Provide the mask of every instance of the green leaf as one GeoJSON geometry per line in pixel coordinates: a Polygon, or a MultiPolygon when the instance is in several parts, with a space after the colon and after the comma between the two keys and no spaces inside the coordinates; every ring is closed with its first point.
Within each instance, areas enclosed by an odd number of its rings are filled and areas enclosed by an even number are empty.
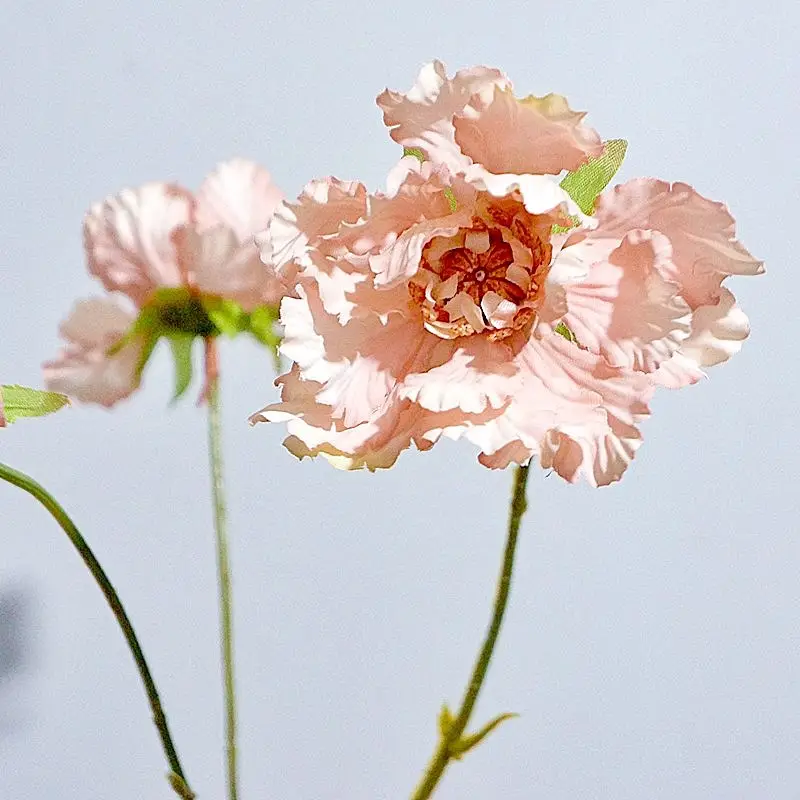
{"type": "Polygon", "coordinates": [[[440,736],[443,740],[448,736],[454,720],[454,718],[446,702],[442,707],[438,719],[438,725],[440,736]]]}
{"type": "Polygon", "coordinates": [[[471,750],[479,744],[496,728],[505,721],[520,716],[515,713],[504,713],[495,718],[474,734],[462,737],[451,745],[450,752],[451,756],[456,760],[460,760],[463,755],[471,750]]]}
{"type": "Polygon", "coordinates": [[[0,390],[0,420],[4,419],[10,424],[23,417],[38,417],[53,413],[70,404],[69,398],[65,395],[16,385],[1,385],[0,390]]]}
{"type": "Polygon", "coordinates": [[[425,156],[421,149],[417,148],[410,148],[404,147],[403,152],[403,157],[412,156],[416,158],[421,162],[425,162],[425,156]]]}
{"type": "Polygon", "coordinates": [[[596,198],[608,184],[617,172],[625,156],[627,145],[626,140],[610,140],[604,143],[604,151],[599,157],[592,159],[573,172],[569,173],[561,182],[561,186],[572,198],[585,214],[593,214],[596,198]]]}
{"type": "Polygon", "coordinates": [[[562,336],[569,341],[573,343],[578,344],[577,339],[575,335],[567,325],[562,321],[554,328],[556,333],[562,336]]]}
{"type": "Polygon", "coordinates": [[[457,208],[457,201],[455,195],[451,187],[446,187],[444,190],[444,194],[448,201],[450,208],[450,212],[455,212],[457,208]]]}
{"type": "Polygon", "coordinates": [[[248,315],[239,304],[231,300],[218,297],[209,297],[202,300],[202,305],[210,320],[220,333],[232,337],[247,329],[249,322],[248,315]]]}
{"type": "Polygon", "coordinates": [[[187,390],[191,382],[193,372],[192,355],[192,348],[195,336],[183,334],[169,337],[175,368],[175,393],[171,402],[175,403],[187,390]]]}

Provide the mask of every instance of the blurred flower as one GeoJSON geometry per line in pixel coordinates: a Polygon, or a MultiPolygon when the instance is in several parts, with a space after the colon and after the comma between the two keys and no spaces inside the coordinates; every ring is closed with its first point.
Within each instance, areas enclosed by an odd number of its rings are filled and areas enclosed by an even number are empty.
{"type": "Polygon", "coordinates": [[[564,97],[554,94],[516,98],[510,81],[500,70],[482,67],[461,70],[448,79],[443,63],[435,61],[423,66],[414,85],[406,95],[386,89],[377,99],[393,139],[408,149],[419,151],[425,158],[447,166],[451,171],[485,175],[524,174],[557,174],[564,170],[574,170],[590,156],[598,156],[602,151],[601,139],[593,129],[582,124],[585,113],[573,111],[564,97]]]}
{"type": "Polygon", "coordinates": [[[535,458],[571,482],[583,477],[594,486],[619,480],[642,441],[637,424],[649,414],[648,401],[658,384],[681,386],[698,380],[701,367],[721,362],[736,351],[747,334],[747,321],[721,282],[729,274],[757,274],[763,268],[734,238],[733,221],[724,207],[703,198],[686,185],[640,179],[617,187],[599,200],[595,217],[585,216],[565,190],[549,177],[530,174],[494,174],[468,169],[457,175],[445,164],[405,157],[389,177],[387,193],[369,196],[362,185],[330,179],[309,184],[297,203],[280,206],[262,239],[281,274],[296,283],[296,296],[283,299],[280,316],[286,332],[281,351],[295,363],[278,381],[283,399],[252,416],[251,421],[287,421],[290,434],[285,444],[297,457],[322,455],[342,468],[388,468],[411,442],[424,451],[444,437],[465,438],[479,447],[481,464],[498,468],[535,458]]]}
{"type": "MultiPolygon", "coordinates": [[[[59,330],[66,344],[59,357],[43,365],[47,386],[81,400],[110,406],[133,392],[139,385],[142,368],[160,336],[189,345],[195,337],[249,330],[268,340],[263,309],[275,309],[284,293],[284,284],[254,246],[253,235],[266,226],[282,197],[264,168],[248,161],[236,159],[222,163],[207,177],[196,194],[170,183],[148,183],[135,190],[127,189],[93,206],[84,220],[84,243],[90,272],[112,294],[79,301],[59,330]]],[[[184,345],[174,351],[190,358],[184,345]]]]}

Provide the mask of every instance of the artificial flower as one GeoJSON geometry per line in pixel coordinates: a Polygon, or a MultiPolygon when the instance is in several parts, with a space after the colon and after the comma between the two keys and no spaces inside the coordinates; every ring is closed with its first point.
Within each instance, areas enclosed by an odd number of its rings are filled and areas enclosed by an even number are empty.
{"type": "Polygon", "coordinates": [[[553,179],[537,174],[493,174],[405,157],[389,177],[387,193],[368,195],[363,185],[330,179],[311,183],[295,204],[283,203],[258,241],[281,274],[295,283],[295,296],[282,300],[283,353],[294,364],[279,380],[282,399],[253,415],[251,422],[287,422],[289,450],[299,457],[321,455],[342,468],[386,468],[412,443],[425,451],[442,437],[467,439],[479,447],[481,464],[496,468],[535,459],[567,480],[603,485],[620,479],[642,441],[638,425],[649,413],[648,401],[658,385],[685,385],[698,379],[701,367],[720,362],[737,350],[748,326],[721,280],[732,274],[757,274],[763,267],[735,239],[729,212],[683,185],[641,180],[624,184],[598,199],[596,215],[587,217],[553,179]]]}
{"type": "Polygon", "coordinates": [[[146,317],[159,327],[155,334],[187,337],[213,335],[217,330],[208,308],[228,302],[242,319],[257,309],[276,307],[286,288],[269,264],[262,262],[252,236],[266,226],[282,197],[265,169],[241,158],[223,162],[207,177],[196,194],[172,183],[148,183],[136,189],[127,189],[93,206],[84,220],[84,243],[89,270],[111,294],[79,301],[59,329],[66,346],[56,359],[43,365],[47,386],[86,402],[94,402],[108,407],[131,394],[139,385],[142,368],[154,344],[154,334],[135,324],[146,317]]]}

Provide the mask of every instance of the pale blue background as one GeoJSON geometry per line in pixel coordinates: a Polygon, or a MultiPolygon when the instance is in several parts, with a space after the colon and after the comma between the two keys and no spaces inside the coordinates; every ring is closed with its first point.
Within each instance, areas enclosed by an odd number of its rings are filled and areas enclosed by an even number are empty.
{"type": "MultiPolygon", "coordinates": [[[[399,152],[383,129],[373,97],[385,86],[406,90],[422,62],[439,56],[453,69],[482,62],[506,69],[520,93],[564,92],[606,138],[625,137],[632,143],[620,179],[644,174],[688,182],[732,208],[744,243],[767,262],[768,276],[731,285],[752,320],[753,334],[742,354],[697,388],[657,397],[641,454],[621,485],[602,491],[570,487],[535,470],[508,620],[476,719],[512,709],[522,714],[446,775],[441,800],[800,798],[800,576],[797,400],[798,13],[792,2],[642,2],[327,3],[42,3],[5,0],[0,25],[0,374],[4,382],[40,383],[39,364],[57,349],[56,326],[75,298],[97,290],[84,272],[80,224],[85,207],[111,192],[152,179],[177,179],[193,187],[222,158],[240,154],[262,161],[290,196],[314,176],[359,177],[376,189],[399,152]]],[[[442,700],[457,702],[485,626],[504,534],[510,474],[485,471],[468,445],[444,443],[429,454],[407,453],[388,474],[342,474],[323,463],[298,463],[281,449],[282,429],[246,426],[246,416],[274,397],[270,361],[244,341],[223,348],[224,392],[240,669],[243,797],[270,800],[391,800],[407,797],[434,745],[435,718],[442,700]]],[[[169,411],[170,365],[162,352],[147,371],[145,390],[112,412],[78,407],[48,420],[1,431],[0,456],[48,485],[81,524],[127,601],[159,680],[186,769],[202,799],[224,796],[214,574],[203,413],[188,400],[169,411]]],[[[98,592],[59,530],[29,497],[0,485],[0,588],[27,587],[33,594],[30,668],[0,685],[0,797],[4,800],[167,800],[164,764],[130,657],[98,592]]]]}

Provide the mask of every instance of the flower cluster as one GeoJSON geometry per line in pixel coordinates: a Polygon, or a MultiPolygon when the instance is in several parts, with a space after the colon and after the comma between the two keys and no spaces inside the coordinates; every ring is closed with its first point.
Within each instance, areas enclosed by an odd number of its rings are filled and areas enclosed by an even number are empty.
{"type": "Polygon", "coordinates": [[[410,92],[385,91],[377,99],[392,138],[409,152],[389,174],[386,191],[372,194],[360,183],[328,178],[310,183],[295,203],[283,202],[257,240],[264,258],[293,290],[281,303],[282,352],[293,364],[279,379],[282,400],[259,411],[250,421],[287,422],[289,435],[285,444],[297,457],[322,455],[340,468],[388,468],[411,443],[425,451],[442,438],[464,438],[480,448],[480,463],[496,469],[535,458],[567,480],[603,485],[620,479],[642,441],[638,425],[650,413],[648,403],[657,386],[682,387],[699,381],[704,369],[729,359],[749,334],[748,321],[723,283],[729,275],[756,275],[764,268],[734,237],[734,221],[724,206],[699,195],[690,185],[646,178],[629,181],[585,202],[571,189],[580,173],[604,162],[609,148],[560,95],[517,98],[507,77],[495,69],[473,68],[448,77],[441,62],[424,66],[410,92]]]}
{"type": "Polygon", "coordinates": [[[267,225],[282,197],[264,168],[239,158],[219,165],[205,180],[196,195],[173,183],[148,183],[135,190],[125,190],[92,207],[84,220],[84,241],[89,271],[112,294],[79,301],[59,330],[67,345],[56,359],[43,365],[47,387],[85,401],[110,407],[137,389],[145,363],[160,336],[167,337],[188,360],[193,339],[246,329],[269,341],[274,310],[287,288],[254,245],[253,235],[267,225]]]}

